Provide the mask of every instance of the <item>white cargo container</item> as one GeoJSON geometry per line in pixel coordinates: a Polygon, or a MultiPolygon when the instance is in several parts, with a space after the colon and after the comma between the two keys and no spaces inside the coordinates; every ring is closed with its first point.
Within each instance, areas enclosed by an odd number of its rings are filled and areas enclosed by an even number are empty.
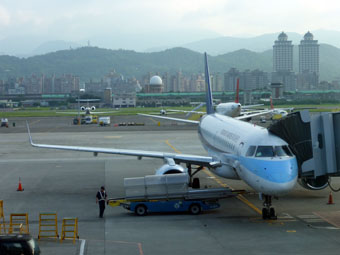
{"type": "Polygon", "coordinates": [[[171,196],[177,194],[184,194],[188,191],[189,177],[187,174],[171,174],[167,175],[151,175],[143,177],[129,178],[124,178],[124,185],[126,198],[139,197],[141,198],[157,196],[171,196]]]}

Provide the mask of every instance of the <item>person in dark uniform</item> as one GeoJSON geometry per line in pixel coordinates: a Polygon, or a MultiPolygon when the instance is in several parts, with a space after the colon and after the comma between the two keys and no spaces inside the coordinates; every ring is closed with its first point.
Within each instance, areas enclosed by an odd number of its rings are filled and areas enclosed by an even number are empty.
{"type": "Polygon", "coordinates": [[[97,192],[96,199],[96,203],[99,203],[99,217],[102,218],[103,218],[103,214],[105,209],[105,204],[107,199],[107,195],[105,189],[105,188],[103,185],[100,190],[100,191],[97,192]]]}

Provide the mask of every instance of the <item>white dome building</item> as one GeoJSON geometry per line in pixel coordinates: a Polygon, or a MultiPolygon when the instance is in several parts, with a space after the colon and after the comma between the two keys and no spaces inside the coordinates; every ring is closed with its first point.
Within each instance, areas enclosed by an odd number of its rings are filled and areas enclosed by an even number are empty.
{"type": "Polygon", "coordinates": [[[150,81],[150,85],[163,85],[163,83],[161,77],[160,77],[156,75],[156,76],[151,77],[150,81]]]}
{"type": "Polygon", "coordinates": [[[145,92],[148,93],[162,93],[164,88],[162,78],[156,75],[154,76],[152,76],[148,85],[145,86],[145,92]]]}

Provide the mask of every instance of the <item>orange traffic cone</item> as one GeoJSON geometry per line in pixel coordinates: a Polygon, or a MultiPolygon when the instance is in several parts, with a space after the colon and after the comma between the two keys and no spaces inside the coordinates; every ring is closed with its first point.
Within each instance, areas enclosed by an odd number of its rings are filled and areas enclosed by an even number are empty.
{"type": "Polygon", "coordinates": [[[330,192],[328,202],[327,204],[334,204],[333,199],[332,192],[330,192]]]}
{"type": "Polygon", "coordinates": [[[19,176],[19,183],[17,191],[24,191],[24,189],[22,187],[21,181],[19,176]]]}

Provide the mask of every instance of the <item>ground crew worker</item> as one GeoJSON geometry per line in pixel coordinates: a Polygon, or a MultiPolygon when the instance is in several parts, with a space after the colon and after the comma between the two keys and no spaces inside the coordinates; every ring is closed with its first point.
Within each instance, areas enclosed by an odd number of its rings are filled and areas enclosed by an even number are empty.
{"type": "Polygon", "coordinates": [[[103,218],[103,214],[105,209],[105,204],[107,199],[107,195],[105,189],[105,188],[103,185],[100,190],[100,191],[97,192],[96,199],[96,203],[99,203],[99,217],[102,218],[103,218]]]}

